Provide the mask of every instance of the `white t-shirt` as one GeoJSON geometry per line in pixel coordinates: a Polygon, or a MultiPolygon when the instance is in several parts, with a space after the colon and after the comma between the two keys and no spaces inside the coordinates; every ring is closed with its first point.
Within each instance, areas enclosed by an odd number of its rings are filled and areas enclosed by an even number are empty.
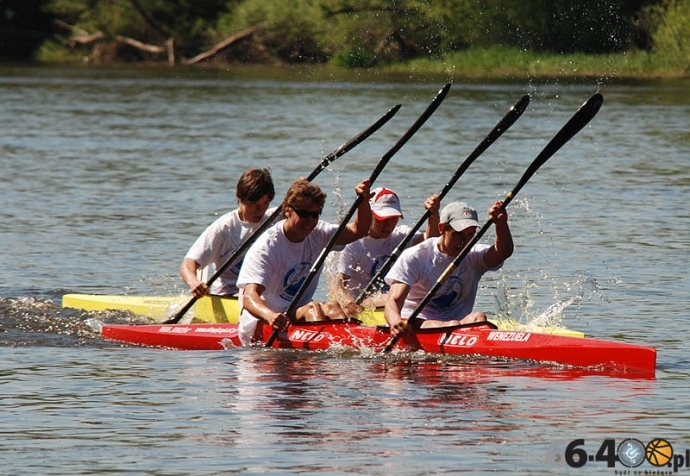
{"type": "MultiPolygon", "coordinates": [[[[404,224],[395,228],[389,237],[381,239],[377,239],[367,236],[347,245],[341,253],[338,265],[338,272],[350,277],[347,287],[355,298],[368,284],[380,268],[387,260],[392,252],[411,231],[411,227],[404,224]]],[[[421,241],[424,233],[417,232],[410,241],[410,246],[421,241]]],[[[381,291],[388,292],[387,284],[381,291]]]]}
{"type": "MultiPolygon", "coordinates": [[[[238,209],[224,214],[207,227],[190,248],[185,257],[193,260],[198,263],[201,267],[212,266],[216,269],[220,268],[240,245],[245,238],[253,233],[277,208],[273,207],[266,211],[260,223],[253,223],[240,220],[238,209]]],[[[226,269],[222,275],[211,284],[211,294],[227,296],[235,294],[239,291],[236,285],[237,278],[244,258],[240,256],[234,263],[226,269]]]]}
{"type": "MultiPolygon", "coordinates": [[[[483,274],[489,270],[484,263],[483,256],[490,247],[489,245],[476,244],[416,317],[422,319],[430,319],[446,321],[462,318],[472,312],[480,280],[483,274]]],[[[411,287],[401,312],[402,318],[407,318],[423,299],[442,273],[453,260],[453,257],[444,254],[439,251],[437,244],[440,236],[425,241],[404,251],[392,267],[385,279],[389,285],[396,281],[406,284],[411,287]]],[[[501,264],[490,270],[498,270],[503,265],[501,264]]]]}
{"type": "MultiPolygon", "coordinates": [[[[312,265],[317,259],[337,230],[338,226],[320,220],[312,232],[302,242],[294,243],[286,238],[283,227],[286,220],[281,220],[266,231],[247,251],[236,285],[243,290],[247,284],[258,284],[266,288],[261,296],[266,305],[277,312],[283,312],[287,309],[308,275],[312,265]]],[[[240,315],[239,332],[243,345],[249,345],[259,320],[243,308],[240,315]]],[[[321,269],[319,269],[297,305],[302,306],[310,302],[317,288],[321,269]]],[[[342,249],[342,246],[336,246],[335,250],[342,249]]]]}

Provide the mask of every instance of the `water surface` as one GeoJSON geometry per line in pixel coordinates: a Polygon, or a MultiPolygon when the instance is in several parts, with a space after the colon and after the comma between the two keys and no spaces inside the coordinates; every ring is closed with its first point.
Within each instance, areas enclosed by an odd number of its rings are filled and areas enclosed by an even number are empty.
{"type": "MultiPolygon", "coordinates": [[[[557,322],[595,337],[655,346],[659,353],[655,380],[606,376],[527,363],[417,355],[400,357],[353,352],[306,353],[237,349],[221,352],[179,352],[123,346],[101,339],[91,322],[142,322],[138,317],[119,312],[89,313],[59,307],[63,293],[180,294],[187,292],[177,273],[180,261],[198,234],[219,215],[235,206],[234,187],[246,167],[270,166],[280,200],[294,178],[308,175],[321,159],[400,102],[402,109],[383,129],[337,161],[316,180],[329,194],[324,218],[334,221],[354,200],[353,189],[420,114],[444,83],[256,78],[226,73],[161,74],[133,70],[0,69],[1,172],[0,213],[0,380],[4,397],[0,405],[0,474],[276,474],[318,472],[324,474],[453,474],[461,472],[528,474],[613,474],[603,461],[591,461],[578,470],[563,467],[564,447],[573,440],[584,437],[587,452],[594,455],[604,440],[666,438],[680,455],[690,444],[686,397],[690,368],[683,332],[686,327],[690,217],[686,206],[690,177],[690,104],[686,82],[649,82],[628,85],[564,84],[454,84],[442,106],[388,165],[377,182],[400,192],[407,225],[415,224],[426,196],[440,191],[448,178],[512,105],[528,92],[533,99],[525,115],[468,169],[447,197],[471,202],[484,218],[491,202],[504,197],[544,146],[591,94],[600,90],[606,100],[598,116],[539,170],[508,208],[517,250],[501,271],[483,279],[476,307],[527,322],[557,322]]],[[[640,469],[657,470],[647,462],[640,469]]]]}

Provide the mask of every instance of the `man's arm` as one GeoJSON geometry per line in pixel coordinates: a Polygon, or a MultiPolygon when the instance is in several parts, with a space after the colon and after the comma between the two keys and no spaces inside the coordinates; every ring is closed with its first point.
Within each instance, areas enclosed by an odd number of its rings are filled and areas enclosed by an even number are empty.
{"type": "Polygon", "coordinates": [[[489,210],[489,214],[492,218],[495,226],[496,235],[494,244],[484,255],[484,263],[489,269],[498,266],[511,256],[514,250],[514,245],[512,235],[508,223],[508,215],[503,205],[503,201],[497,201],[489,210]]]}
{"type": "Polygon", "coordinates": [[[336,242],[339,245],[345,245],[367,235],[371,225],[372,215],[369,202],[370,190],[370,179],[365,179],[356,186],[355,190],[357,195],[362,198],[359,203],[356,215],[354,220],[346,226],[342,233],[336,242]]]}
{"type": "Polygon", "coordinates": [[[183,280],[189,287],[192,294],[197,298],[210,294],[209,288],[206,283],[199,280],[197,276],[197,272],[200,266],[196,261],[190,258],[185,258],[180,267],[180,275],[183,280]]]}
{"type": "Polygon", "coordinates": [[[390,286],[387,300],[384,309],[384,316],[391,330],[391,335],[394,337],[404,334],[409,328],[407,321],[402,320],[401,313],[405,300],[409,292],[410,288],[407,284],[398,281],[394,281],[390,286]]]}
{"type": "Polygon", "coordinates": [[[255,283],[250,283],[245,286],[242,297],[242,306],[256,318],[264,320],[275,329],[282,331],[286,330],[290,324],[290,320],[286,315],[281,312],[277,312],[268,307],[261,298],[261,294],[266,290],[263,286],[255,283]]]}

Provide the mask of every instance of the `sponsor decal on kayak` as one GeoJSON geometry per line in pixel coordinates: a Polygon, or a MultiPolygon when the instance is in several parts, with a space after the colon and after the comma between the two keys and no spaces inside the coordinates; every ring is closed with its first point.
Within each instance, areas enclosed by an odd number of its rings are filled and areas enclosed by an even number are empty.
{"type": "Polygon", "coordinates": [[[185,334],[193,330],[192,329],[192,328],[184,326],[162,326],[158,329],[160,333],[166,333],[185,334]]]}
{"type": "Polygon", "coordinates": [[[491,331],[487,337],[487,341],[499,341],[522,342],[527,342],[532,334],[525,332],[499,331],[491,331]]]}
{"type": "Polygon", "coordinates": [[[237,335],[238,332],[236,328],[212,327],[205,327],[201,328],[194,329],[198,333],[211,334],[237,335]]]}
{"type": "Polygon", "coordinates": [[[190,333],[205,334],[214,334],[231,335],[229,336],[237,335],[237,328],[211,327],[196,327],[173,325],[169,326],[161,326],[158,331],[159,333],[178,334],[186,334],[190,333]]]}
{"type": "Polygon", "coordinates": [[[479,337],[475,335],[465,334],[456,334],[450,333],[448,334],[444,334],[440,337],[439,342],[440,345],[454,347],[470,347],[474,346],[479,339],[479,337]]]}
{"type": "Polygon", "coordinates": [[[294,329],[289,336],[289,339],[304,342],[311,341],[316,342],[320,341],[326,337],[325,334],[320,334],[319,332],[310,330],[294,329]]]}

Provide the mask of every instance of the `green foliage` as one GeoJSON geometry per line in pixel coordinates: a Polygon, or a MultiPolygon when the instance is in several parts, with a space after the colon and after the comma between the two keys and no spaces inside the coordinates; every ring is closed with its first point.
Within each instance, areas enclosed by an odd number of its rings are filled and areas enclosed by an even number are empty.
{"type": "Polygon", "coordinates": [[[447,6],[452,2],[445,0],[434,2],[426,0],[331,0],[323,2],[326,18],[332,24],[336,25],[338,52],[333,62],[361,66],[369,66],[375,62],[400,61],[418,56],[437,55],[452,42],[445,20],[447,6]]]}
{"type": "MultiPolygon", "coordinates": [[[[254,62],[323,63],[330,61],[335,66],[353,68],[401,64],[430,65],[436,61],[443,68],[459,68],[456,64],[447,65],[450,57],[472,62],[477,71],[510,69],[507,65],[524,60],[537,75],[546,62],[539,53],[574,54],[567,57],[581,65],[584,60],[577,53],[596,53],[595,58],[617,58],[612,62],[627,61],[634,56],[640,68],[652,63],[653,57],[637,54],[636,45],[651,49],[653,39],[654,51],[667,65],[680,64],[687,70],[690,32],[690,0],[133,0],[44,0],[44,10],[60,20],[88,33],[102,32],[111,43],[121,35],[149,44],[160,45],[174,37],[178,55],[189,58],[246,29],[261,26],[250,38],[237,43],[223,52],[225,60],[254,62]],[[628,56],[610,56],[625,51],[628,56]]],[[[550,64],[547,68],[567,75],[590,67],[550,64]]],[[[59,57],[59,43],[46,43],[41,51],[44,57],[59,57]]],[[[122,56],[123,51],[115,51],[114,57],[122,56]]]]}
{"type": "Polygon", "coordinates": [[[603,81],[613,78],[656,76],[660,74],[672,76],[678,71],[672,64],[661,62],[650,52],[638,51],[627,53],[615,53],[596,55],[580,53],[558,54],[529,50],[513,47],[492,47],[488,48],[476,48],[450,53],[441,61],[422,58],[403,63],[398,63],[382,68],[383,72],[414,72],[419,75],[434,75],[457,80],[522,81],[533,79],[579,80],[583,78],[592,78],[598,81],[603,81]]]}
{"type": "Polygon", "coordinates": [[[366,49],[362,47],[354,47],[350,49],[337,51],[332,58],[331,63],[337,67],[352,68],[362,68],[370,66],[374,62],[375,58],[374,51],[370,49],[366,49]]]}
{"type": "Polygon", "coordinates": [[[676,62],[686,72],[690,71],[690,0],[665,0],[662,4],[649,9],[648,12],[652,19],[653,25],[653,37],[655,50],[662,58],[676,62]]]}
{"type": "Polygon", "coordinates": [[[216,29],[217,35],[225,37],[249,27],[260,25],[264,27],[260,40],[263,47],[267,48],[272,55],[282,60],[292,62],[323,62],[329,53],[329,44],[322,39],[327,35],[327,26],[323,20],[320,5],[316,0],[247,0],[240,3],[228,13],[220,15],[216,29]]]}
{"type": "Polygon", "coordinates": [[[179,51],[183,54],[187,53],[196,54],[208,41],[206,34],[215,23],[218,15],[231,3],[226,0],[206,0],[199,2],[184,0],[49,0],[43,8],[64,22],[91,34],[102,31],[110,40],[121,36],[133,38],[144,43],[160,45],[169,38],[175,38],[179,51]]]}

